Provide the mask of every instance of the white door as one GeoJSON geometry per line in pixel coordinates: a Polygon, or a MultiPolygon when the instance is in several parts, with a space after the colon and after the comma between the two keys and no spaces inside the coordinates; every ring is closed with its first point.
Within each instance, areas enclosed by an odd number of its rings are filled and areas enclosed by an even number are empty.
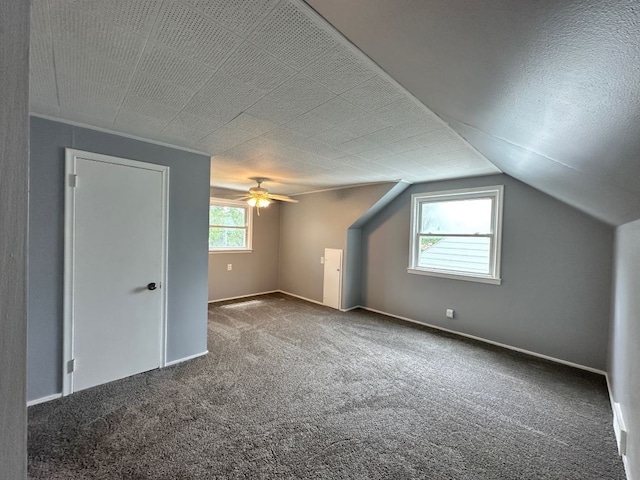
{"type": "Polygon", "coordinates": [[[336,309],[341,309],[341,295],[342,273],[342,250],[326,248],[324,252],[324,271],[323,294],[323,304],[336,309]]]}
{"type": "Polygon", "coordinates": [[[149,164],[67,149],[67,165],[65,255],[65,341],[64,390],[66,394],[163,366],[165,334],[165,292],[168,168],[149,164]]]}

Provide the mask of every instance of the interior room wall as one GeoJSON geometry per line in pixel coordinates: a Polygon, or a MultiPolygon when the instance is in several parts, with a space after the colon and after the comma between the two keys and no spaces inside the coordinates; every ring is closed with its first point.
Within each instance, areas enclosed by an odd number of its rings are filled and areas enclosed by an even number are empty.
{"type": "Polygon", "coordinates": [[[348,280],[343,282],[343,308],[348,309],[359,306],[361,301],[362,265],[362,255],[361,251],[362,239],[362,228],[350,228],[347,230],[346,253],[344,263],[344,269],[345,273],[344,278],[348,280]]]}
{"type": "Polygon", "coordinates": [[[627,444],[627,466],[629,478],[640,479],[640,375],[638,369],[640,363],[640,219],[617,228],[615,234],[612,321],[611,325],[609,367],[608,371],[614,400],[620,404],[622,415],[628,431],[627,444]]]}
{"type": "MultiPolygon", "coordinates": [[[[394,188],[395,183],[383,183],[338,189],[296,196],[300,203],[281,205],[280,234],[279,290],[321,303],[323,299],[323,284],[324,268],[320,261],[325,248],[332,248],[346,250],[347,242],[347,229],[381,199],[390,189],[394,188]]],[[[347,253],[343,251],[343,272],[346,259],[347,253]]],[[[350,282],[343,277],[343,285],[350,282]]]]}
{"type": "Polygon", "coordinates": [[[64,148],[68,147],[146,162],[170,166],[170,175],[167,328],[167,361],[174,361],[206,351],[207,305],[207,243],[210,157],[40,118],[31,118],[31,181],[29,233],[28,333],[28,399],[33,400],[60,393],[62,388],[63,282],[64,224],[64,148]]]}
{"type": "Polygon", "coordinates": [[[363,305],[384,312],[463,333],[600,370],[606,369],[613,234],[613,228],[505,175],[491,176],[413,185],[363,227],[363,305]],[[505,185],[504,202],[501,285],[493,285],[407,273],[409,254],[410,222],[410,197],[414,193],[474,187],[483,185],[505,185]],[[455,309],[455,318],[451,321],[444,316],[447,308],[455,309]]]}
{"type": "MultiPolygon", "coordinates": [[[[274,291],[278,289],[278,274],[280,231],[280,202],[276,202],[261,210],[259,217],[255,209],[253,213],[253,226],[252,253],[209,253],[209,302],[213,301],[274,291]],[[232,271],[227,270],[228,263],[232,265],[232,271]]],[[[228,195],[238,193],[234,191],[211,187],[211,197],[221,196],[225,199],[228,195]]]]}
{"type": "Polygon", "coordinates": [[[408,182],[400,180],[392,187],[370,208],[353,223],[349,228],[347,232],[346,250],[344,272],[342,308],[349,310],[360,306],[362,295],[362,227],[399,195],[411,185],[408,182]]]}
{"type": "Polygon", "coordinates": [[[28,103],[29,97],[29,36],[30,2],[16,2],[9,0],[1,0],[0,5],[0,57],[2,64],[0,71],[0,81],[2,96],[0,112],[0,233],[0,329],[0,477],[13,480],[26,479],[26,351],[27,317],[26,291],[27,255],[29,143],[28,103]]]}

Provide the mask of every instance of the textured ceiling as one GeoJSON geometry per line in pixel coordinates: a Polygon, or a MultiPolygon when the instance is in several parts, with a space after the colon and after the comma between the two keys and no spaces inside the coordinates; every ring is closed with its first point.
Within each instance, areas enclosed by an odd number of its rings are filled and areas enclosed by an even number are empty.
{"type": "Polygon", "coordinates": [[[274,179],[266,186],[277,193],[294,193],[332,186],[403,179],[411,182],[481,175],[500,171],[427,108],[408,93],[304,3],[296,0],[135,0],[33,0],[32,12],[31,69],[31,111],[37,114],[116,131],[212,154],[212,185],[241,189],[252,185],[247,177],[260,176],[274,179]]]}
{"type": "Polygon", "coordinates": [[[537,0],[521,1],[433,0],[411,1],[349,0],[306,0],[309,4],[395,79],[444,120],[503,171],[610,224],[618,225],[640,217],[640,5],[637,0],[604,1],[600,0],[537,0]]]}

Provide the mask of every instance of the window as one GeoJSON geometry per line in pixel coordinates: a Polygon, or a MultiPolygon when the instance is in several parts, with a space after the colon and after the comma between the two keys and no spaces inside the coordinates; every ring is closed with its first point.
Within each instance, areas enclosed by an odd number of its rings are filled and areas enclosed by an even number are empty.
{"type": "Polygon", "coordinates": [[[503,186],[492,186],[461,190],[416,194],[412,195],[411,237],[410,258],[408,272],[413,273],[496,284],[500,284],[500,252],[503,186]]]}
{"type": "Polygon", "coordinates": [[[251,251],[253,209],[245,202],[212,198],[210,202],[209,217],[209,252],[226,252],[251,251]]]}

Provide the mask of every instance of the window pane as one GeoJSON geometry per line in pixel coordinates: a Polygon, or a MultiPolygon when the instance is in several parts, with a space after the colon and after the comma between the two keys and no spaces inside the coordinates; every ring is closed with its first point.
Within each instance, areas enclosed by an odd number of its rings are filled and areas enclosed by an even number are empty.
{"type": "Polygon", "coordinates": [[[214,205],[210,205],[209,220],[209,225],[234,226],[245,226],[246,222],[245,219],[246,209],[243,207],[237,207],[214,205]]]}
{"type": "Polygon", "coordinates": [[[490,275],[490,237],[448,237],[420,236],[420,249],[418,253],[418,267],[455,272],[459,272],[490,275]]]}
{"type": "Polygon", "coordinates": [[[436,202],[421,202],[421,232],[430,233],[473,234],[479,233],[484,234],[491,233],[491,216],[492,198],[480,198],[476,199],[436,202]]]}
{"type": "Polygon", "coordinates": [[[227,228],[211,227],[209,230],[209,248],[245,248],[246,244],[245,235],[246,229],[242,228],[227,228]]]}

